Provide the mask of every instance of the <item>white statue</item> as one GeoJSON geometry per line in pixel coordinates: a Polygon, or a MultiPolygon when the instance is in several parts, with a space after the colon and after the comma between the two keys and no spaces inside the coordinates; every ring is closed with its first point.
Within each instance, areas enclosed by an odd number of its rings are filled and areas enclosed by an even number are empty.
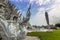
{"type": "MultiPolygon", "coordinates": [[[[21,39],[21,40],[25,38],[26,35],[26,22],[25,23],[23,22],[24,20],[20,23],[20,22],[16,23],[15,21],[7,21],[3,16],[0,16],[0,27],[2,27],[3,30],[7,38],[8,37],[9,39],[6,40],[9,40],[10,39],[10,40],[14,38],[14,40],[21,39]],[[10,39],[10,38],[12,38],[10,39]]],[[[21,20],[20,21],[21,21],[21,20]]]]}
{"type": "MultiPolygon", "coordinates": [[[[27,33],[27,31],[26,31],[26,25],[30,18],[30,7],[28,8],[28,11],[26,17],[22,16],[22,13],[19,12],[18,14],[18,19],[17,19],[17,22],[15,22],[14,20],[10,20],[10,19],[8,20],[5,18],[5,15],[0,15],[0,28],[2,28],[3,30],[1,30],[2,32],[0,32],[1,35],[3,40],[4,39],[4,40],[23,40],[25,37],[27,33]],[[4,33],[3,35],[2,33],[4,33]],[[6,37],[6,38],[5,38],[6,37]]],[[[2,6],[4,9],[2,9],[6,11],[6,13],[9,13],[10,10],[10,13],[13,13],[14,11],[11,11],[11,9],[9,8],[8,4],[7,7],[2,5],[2,6]],[[9,10],[5,10],[6,8],[9,9],[9,10]],[[8,11],[8,12],[7,11],[8,11]]],[[[4,11],[3,13],[5,13],[4,11]]],[[[10,14],[9,14],[11,16],[10,14]]],[[[5,4],[4,4],[5,5],[5,4]]],[[[7,16],[7,15],[6,15],[7,16]]]]}

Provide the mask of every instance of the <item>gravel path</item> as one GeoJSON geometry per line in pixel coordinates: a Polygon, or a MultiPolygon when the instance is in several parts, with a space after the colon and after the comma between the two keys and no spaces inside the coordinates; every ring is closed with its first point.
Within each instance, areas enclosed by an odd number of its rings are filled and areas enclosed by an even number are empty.
{"type": "Polygon", "coordinates": [[[27,37],[23,40],[41,40],[37,37],[25,36],[27,37]]]}

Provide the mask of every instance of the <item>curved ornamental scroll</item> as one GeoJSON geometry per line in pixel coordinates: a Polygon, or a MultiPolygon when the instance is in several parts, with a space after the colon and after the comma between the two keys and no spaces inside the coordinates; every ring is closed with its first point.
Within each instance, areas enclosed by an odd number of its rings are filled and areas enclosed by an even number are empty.
{"type": "MultiPolygon", "coordinates": [[[[1,30],[5,32],[3,33],[7,36],[5,37],[12,38],[13,39],[14,37],[14,40],[20,39],[19,40],[22,38],[22,39],[25,38],[26,34],[26,30],[25,32],[26,28],[26,25],[30,19],[31,14],[30,12],[31,4],[29,7],[25,18],[24,15],[23,18],[21,18],[22,15],[23,14],[18,15],[20,16],[18,17],[17,18],[20,18],[16,21],[20,20],[19,21],[21,21],[21,22],[15,22],[14,20],[16,19],[12,20],[9,18],[11,18],[11,14],[15,15],[13,14],[15,13],[19,14],[16,12],[19,11],[15,9],[14,6],[9,3],[10,2],[4,3],[9,0],[4,0],[6,1],[2,4],[0,4],[1,8],[2,8],[4,9],[0,9],[5,11],[3,12],[4,14],[5,15],[1,15],[0,18],[0,26],[1,26],[3,30],[1,30]],[[10,24],[7,19],[6,20],[7,16],[8,18],[10,22],[10,24]],[[21,20],[19,19],[23,19],[22,20],[22,21],[21,20]],[[18,33],[17,31],[18,29],[18,33]]],[[[15,19],[17,17],[14,17],[15,19]]],[[[2,11],[1,11],[1,12],[2,12],[2,11]]]]}
{"type": "Polygon", "coordinates": [[[3,30],[1,31],[5,31],[4,32],[7,37],[11,37],[9,36],[10,34],[8,30],[8,23],[3,16],[0,16],[0,28],[1,26],[3,30]]]}

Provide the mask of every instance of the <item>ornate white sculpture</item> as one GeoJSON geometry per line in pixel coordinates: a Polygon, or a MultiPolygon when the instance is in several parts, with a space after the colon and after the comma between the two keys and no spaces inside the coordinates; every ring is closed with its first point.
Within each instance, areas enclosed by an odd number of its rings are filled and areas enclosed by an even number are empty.
{"type": "MultiPolygon", "coordinates": [[[[29,11],[27,13],[26,17],[23,17],[22,14],[19,12],[18,15],[17,15],[18,17],[14,17],[14,20],[11,20],[11,16],[10,13],[14,13],[14,11],[11,11],[11,8],[9,8],[11,5],[9,4],[8,6],[7,4],[4,4],[5,6],[1,5],[4,8],[3,10],[5,11],[3,13],[8,13],[3,15],[0,15],[0,27],[2,30],[0,30],[0,34],[3,40],[21,40],[24,39],[27,33],[27,31],[26,31],[26,24],[27,24],[27,22],[29,21],[30,18],[30,7],[28,9],[29,11]],[[7,17],[10,17],[8,18],[9,20],[6,19],[7,17]],[[9,16],[6,15],[9,14],[9,16]],[[4,33],[3,35],[2,33],[4,33]],[[7,5],[7,8],[6,5],[7,5]],[[4,16],[7,16],[7,17],[4,16]],[[1,31],[3,31],[1,32],[1,31]],[[7,9],[8,9],[8,10],[7,9]],[[29,16],[28,15],[29,15],[29,16]],[[16,19],[15,19],[16,18],[16,19]],[[6,37],[6,38],[5,38],[6,37]]],[[[13,7],[12,8],[13,8],[13,7]]],[[[16,11],[16,10],[15,11],[16,11]]],[[[17,13],[17,12],[16,12],[17,13]]]]}

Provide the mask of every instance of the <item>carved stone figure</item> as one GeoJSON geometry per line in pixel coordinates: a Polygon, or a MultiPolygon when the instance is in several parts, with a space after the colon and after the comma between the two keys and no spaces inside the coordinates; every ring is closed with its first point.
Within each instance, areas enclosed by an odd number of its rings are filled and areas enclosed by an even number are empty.
{"type": "Polygon", "coordinates": [[[5,40],[21,40],[25,38],[27,32],[26,31],[26,26],[28,25],[26,25],[28,22],[30,18],[30,6],[28,9],[26,17],[22,16],[23,15],[19,13],[21,13],[20,10],[18,14],[18,10],[8,1],[10,0],[1,0],[0,5],[0,36],[1,34],[0,39],[5,40]]]}

